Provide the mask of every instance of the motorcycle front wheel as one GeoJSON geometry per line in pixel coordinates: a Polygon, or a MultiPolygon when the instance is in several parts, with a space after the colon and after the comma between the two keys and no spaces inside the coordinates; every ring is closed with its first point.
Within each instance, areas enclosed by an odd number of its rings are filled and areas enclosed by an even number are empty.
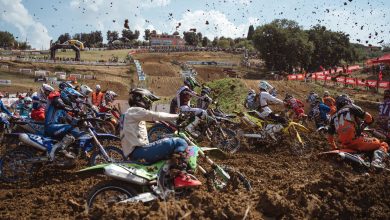
{"type": "Polygon", "coordinates": [[[167,135],[170,134],[174,133],[171,129],[161,124],[157,124],[150,128],[150,129],[148,132],[148,138],[150,143],[154,142],[163,138],[167,135]]]}
{"type": "Polygon", "coordinates": [[[232,154],[237,152],[240,147],[240,141],[237,136],[235,132],[231,129],[224,127],[220,129],[222,129],[226,136],[226,138],[224,138],[221,132],[219,132],[213,131],[213,135],[211,139],[212,139],[212,143],[216,145],[216,147],[220,149],[225,152],[230,153],[232,154]]]}
{"type": "MultiPolygon", "coordinates": [[[[122,150],[114,146],[107,146],[109,147],[104,147],[104,149],[107,153],[109,157],[114,161],[112,162],[120,162],[125,160],[125,157],[122,150]]],[[[89,165],[92,166],[99,164],[108,163],[108,162],[104,157],[100,151],[95,151],[92,155],[90,159],[89,165]]]]}
{"type": "Polygon", "coordinates": [[[231,167],[222,165],[221,168],[230,176],[230,180],[226,180],[220,176],[216,170],[210,171],[212,172],[207,175],[207,182],[208,190],[211,191],[217,191],[215,190],[222,191],[231,190],[233,191],[239,189],[244,189],[247,191],[251,191],[252,187],[249,180],[241,173],[235,169],[231,167]]]}
{"type": "Polygon", "coordinates": [[[88,192],[87,197],[87,204],[90,209],[94,207],[99,206],[104,207],[104,205],[111,205],[118,202],[128,199],[137,195],[136,191],[129,183],[121,181],[115,180],[109,180],[107,181],[103,181],[96,185],[88,192]]]}

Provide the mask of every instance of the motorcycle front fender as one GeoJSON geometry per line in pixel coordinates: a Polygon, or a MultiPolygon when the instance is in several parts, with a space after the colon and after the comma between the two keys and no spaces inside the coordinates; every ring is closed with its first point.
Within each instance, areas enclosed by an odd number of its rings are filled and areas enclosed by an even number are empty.
{"type": "Polygon", "coordinates": [[[118,136],[110,134],[98,133],[97,133],[94,135],[98,138],[96,139],[103,140],[109,140],[120,141],[120,138],[118,136]]]}

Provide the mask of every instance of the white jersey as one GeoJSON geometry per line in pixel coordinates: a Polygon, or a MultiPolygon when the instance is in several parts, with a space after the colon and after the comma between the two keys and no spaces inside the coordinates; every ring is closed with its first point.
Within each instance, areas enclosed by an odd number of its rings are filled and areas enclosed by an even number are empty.
{"type": "Polygon", "coordinates": [[[263,118],[267,117],[273,111],[269,108],[268,104],[271,103],[279,104],[283,104],[283,101],[273,96],[267,92],[263,91],[261,91],[259,95],[260,97],[260,105],[261,111],[262,109],[261,115],[264,116],[263,118]]]}

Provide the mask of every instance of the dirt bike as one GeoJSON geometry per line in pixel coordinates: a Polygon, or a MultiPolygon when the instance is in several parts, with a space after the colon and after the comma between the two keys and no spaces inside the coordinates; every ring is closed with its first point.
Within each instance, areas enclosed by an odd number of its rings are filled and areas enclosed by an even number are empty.
{"type": "Polygon", "coordinates": [[[68,152],[74,155],[75,159],[68,158],[60,153],[56,154],[55,158],[52,162],[47,155],[47,149],[51,149],[51,147],[59,141],[57,140],[36,134],[22,133],[13,133],[7,134],[10,138],[18,140],[19,144],[16,148],[8,150],[2,157],[0,161],[0,176],[3,181],[10,182],[21,182],[25,180],[28,180],[38,172],[43,166],[64,169],[70,169],[75,165],[77,157],[78,158],[86,160],[91,165],[98,164],[104,162],[124,161],[124,156],[122,150],[114,146],[103,147],[99,140],[118,140],[118,137],[110,134],[101,134],[93,130],[93,127],[90,121],[96,120],[98,119],[80,119],[75,127],[82,129],[83,127],[85,130],[81,136],[77,138],[75,142],[65,149],[68,152]]]}
{"type": "MultiPolygon", "coordinates": [[[[278,122],[275,120],[264,120],[259,117],[257,111],[250,111],[246,112],[235,112],[239,118],[240,122],[236,127],[237,131],[237,135],[241,140],[245,140],[248,144],[248,148],[251,149],[258,147],[260,145],[268,145],[273,144],[276,142],[287,141],[291,148],[292,153],[299,155],[304,154],[307,149],[305,141],[303,138],[301,133],[307,133],[310,131],[306,127],[299,123],[291,121],[287,121],[284,123],[278,122]]],[[[277,118],[281,116],[275,115],[272,115],[271,117],[277,118]]]]}
{"type": "MultiPolygon", "coordinates": [[[[170,160],[164,160],[149,165],[141,164],[137,162],[131,162],[103,164],[81,170],[78,172],[89,174],[91,171],[93,174],[102,172],[111,179],[99,183],[90,189],[87,195],[87,204],[89,208],[99,205],[118,203],[147,202],[159,199],[167,199],[171,196],[184,196],[191,191],[187,189],[175,189],[173,182],[174,176],[170,168],[171,164],[170,160]]],[[[234,190],[243,188],[249,191],[251,187],[250,183],[244,175],[232,168],[221,166],[212,161],[205,153],[210,150],[216,150],[211,148],[203,148],[195,145],[192,138],[183,133],[176,133],[170,136],[177,136],[186,140],[189,144],[189,166],[193,169],[199,170],[203,175],[207,181],[208,190],[229,190],[230,188],[234,190]],[[202,161],[202,165],[198,164],[202,161]]]]}
{"type": "Polygon", "coordinates": [[[98,107],[91,105],[88,103],[84,103],[86,106],[88,118],[94,118],[101,119],[100,121],[92,122],[95,129],[99,132],[113,134],[118,134],[118,128],[117,130],[118,124],[118,120],[113,120],[115,117],[109,112],[99,112],[99,111],[98,107]]]}
{"type": "MultiPolygon", "coordinates": [[[[353,168],[358,171],[363,171],[365,172],[371,169],[371,164],[373,153],[373,151],[362,152],[352,149],[345,148],[323,152],[317,155],[320,157],[325,158],[334,158],[338,160],[349,162],[351,163],[353,168]]],[[[386,140],[387,136],[375,129],[369,128],[362,122],[361,129],[362,131],[361,135],[368,137],[374,136],[375,137],[382,140],[386,140]]],[[[384,161],[386,167],[390,167],[389,152],[387,157],[384,161]]],[[[389,171],[389,168],[384,168],[384,170],[389,171]]]]}
{"type": "Polygon", "coordinates": [[[160,121],[155,123],[149,130],[148,133],[149,142],[153,142],[160,139],[168,134],[171,134],[177,131],[183,132],[195,139],[197,143],[205,142],[212,143],[214,148],[216,147],[226,152],[234,153],[238,150],[240,146],[240,142],[236,136],[236,132],[224,124],[229,123],[234,123],[228,118],[223,117],[219,116],[214,116],[213,111],[208,111],[208,116],[197,126],[196,131],[200,134],[192,134],[184,130],[184,128],[193,121],[196,116],[191,113],[182,114],[179,125],[173,123],[160,121]]]}

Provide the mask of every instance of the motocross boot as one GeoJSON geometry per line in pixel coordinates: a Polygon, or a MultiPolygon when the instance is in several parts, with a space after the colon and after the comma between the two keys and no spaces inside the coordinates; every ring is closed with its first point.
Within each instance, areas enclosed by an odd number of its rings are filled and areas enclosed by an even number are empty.
{"type": "Polygon", "coordinates": [[[387,155],[383,150],[379,149],[377,150],[375,150],[373,154],[374,154],[373,157],[371,164],[371,166],[377,169],[381,169],[385,168],[385,165],[383,161],[387,155]]]}
{"type": "Polygon", "coordinates": [[[196,116],[193,122],[192,122],[188,125],[185,127],[185,130],[191,134],[196,138],[199,137],[200,133],[195,130],[196,128],[199,124],[201,120],[200,118],[196,116]]]}
{"type": "Polygon", "coordinates": [[[187,154],[184,152],[182,153],[176,153],[172,156],[171,163],[172,161],[171,172],[174,177],[174,184],[175,188],[195,187],[201,185],[201,182],[194,176],[184,171],[188,169],[188,158],[187,154]]]}
{"type": "Polygon", "coordinates": [[[55,158],[55,154],[58,148],[60,152],[61,153],[66,157],[70,159],[74,159],[74,156],[65,150],[66,146],[67,147],[75,141],[75,138],[71,135],[65,135],[65,137],[59,142],[54,145],[49,153],[49,158],[52,162],[55,158]]]}

